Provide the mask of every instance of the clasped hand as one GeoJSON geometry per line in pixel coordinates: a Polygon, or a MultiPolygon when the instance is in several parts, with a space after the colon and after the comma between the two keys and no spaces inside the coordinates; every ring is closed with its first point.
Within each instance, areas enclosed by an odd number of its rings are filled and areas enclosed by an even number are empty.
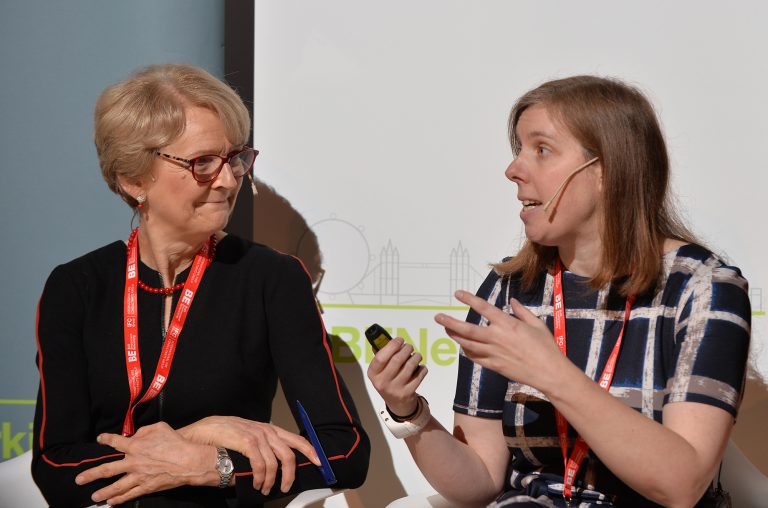
{"type": "Polygon", "coordinates": [[[86,484],[95,480],[123,475],[110,485],[94,492],[91,499],[96,502],[107,501],[109,505],[121,504],[146,494],[185,485],[205,485],[213,481],[217,475],[213,466],[215,462],[215,448],[211,453],[211,447],[196,444],[185,439],[164,422],[140,428],[132,438],[114,434],[100,434],[96,440],[101,444],[110,446],[125,454],[124,459],[103,464],[80,473],[75,480],[78,485],[86,484]]]}
{"type": "Polygon", "coordinates": [[[282,474],[281,491],[288,492],[295,478],[295,457],[291,447],[306,455],[314,464],[319,465],[319,459],[310,443],[300,436],[270,424],[235,417],[211,416],[176,431],[163,422],[140,428],[132,438],[113,434],[102,434],[96,439],[99,443],[110,446],[126,454],[122,460],[106,463],[87,470],[77,476],[76,483],[82,485],[100,479],[124,475],[108,486],[94,492],[92,499],[96,502],[106,501],[110,505],[121,504],[144,495],[185,485],[202,486],[218,486],[219,476],[215,469],[217,446],[237,451],[249,458],[253,473],[253,486],[267,496],[274,485],[279,460],[282,474]]]}
{"type": "Polygon", "coordinates": [[[454,294],[458,300],[468,305],[488,321],[488,326],[481,326],[456,319],[442,313],[435,316],[436,322],[443,326],[450,337],[458,343],[467,357],[478,364],[501,374],[508,378],[544,391],[551,380],[551,374],[558,371],[558,363],[568,361],[558,348],[551,333],[544,322],[536,316],[516,299],[510,299],[509,305],[514,314],[510,315],[483,299],[465,291],[458,291],[454,294]]]}

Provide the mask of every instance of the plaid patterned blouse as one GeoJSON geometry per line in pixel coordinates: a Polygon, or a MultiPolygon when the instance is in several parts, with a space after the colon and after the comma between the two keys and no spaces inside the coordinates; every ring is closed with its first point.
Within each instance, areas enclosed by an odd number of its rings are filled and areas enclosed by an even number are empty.
{"type": "MultiPolygon", "coordinates": [[[[746,281],[737,268],[729,266],[711,252],[697,245],[686,245],[663,256],[663,271],[658,289],[637,296],[630,316],[610,393],[646,416],[661,423],[663,406],[670,402],[691,401],[716,406],[736,416],[741,397],[749,346],[751,313],[746,281]]],[[[511,452],[510,477],[533,471],[563,475],[563,460],[559,445],[553,408],[541,392],[475,364],[461,354],[453,411],[473,416],[502,419],[504,434],[511,452]]],[[[585,284],[586,279],[569,272],[563,272],[563,287],[567,321],[568,357],[594,380],[601,372],[622,327],[625,299],[609,287],[594,291],[585,284]]],[[[553,328],[553,276],[543,272],[532,291],[522,292],[516,279],[491,272],[478,291],[478,295],[505,310],[510,297],[514,297],[553,328]]],[[[590,454],[580,468],[578,479],[604,493],[635,505],[642,499],[590,454]]],[[[466,321],[482,324],[486,321],[471,309],[466,321]]]]}

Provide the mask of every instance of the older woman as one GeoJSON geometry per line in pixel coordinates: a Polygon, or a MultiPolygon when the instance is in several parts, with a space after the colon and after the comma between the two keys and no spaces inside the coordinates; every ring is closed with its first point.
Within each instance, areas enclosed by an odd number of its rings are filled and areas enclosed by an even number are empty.
{"type": "Polygon", "coordinates": [[[724,451],[740,400],[750,337],[750,305],[741,272],[698,244],[673,213],[667,194],[669,171],[665,143],[652,107],[639,91],[620,82],[588,75],[547,82],[521,97],[510,114],[509,131],[514,157],[505,174],[516,185],[527,242],[515,256],[495,266],[476,296],[460,290],[455,297],[472,307],[466,323],[441,314],[435,318],[462,347],[454,407],[454,431],[450,433],[429,415],[427,403],[414,392],[425,375],[410,347],[397,338],[379,352],[369,367],[369,376],[388,405],[387,424],[404,439],[423,473],[440,494],[457,504],[507,506],[704,506],[713,498],[708,489],[724,451]]]}
{"type": "Polygon", "coordinates": [[[250,128],[248,113],[237,93],[206,72],[187,65],[152,66],[105,90],[98,100],[95,115],[95,141],[104,179],[138,214],[138,226],[124,242],[117,241],[56,268],[48,279],[39,305],[38,332],[40,387],[35,422],[33,476],[51,506],[85,506],[104,501],[112,505],[136,500],[136,506],[227,506],[227,499],[237,499],[237,506],[259,506],[266,498],[325,485],[315,448],[303,437],[268,423],[278,378],[294,413],[299,400],[312,420],[340,487],[359,487],[366,475],[370,447],[350,397],[333,364],[328,340],[312,294],[310,279],[299,260],[223,232],[244,177],[251,170],[258,151],[245,146],[250,128]]]}

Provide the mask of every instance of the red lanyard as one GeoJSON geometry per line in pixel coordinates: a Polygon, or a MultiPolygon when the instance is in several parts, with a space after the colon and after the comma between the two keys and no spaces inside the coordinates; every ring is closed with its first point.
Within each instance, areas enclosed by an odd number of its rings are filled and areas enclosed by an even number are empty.
{"type": "MultiPolygon", "coordinates": [[[[560,445],[565,465],[563,495],[569,503],[572,496],[572,490],[576,475],[588,449],[587,443],[578,435],[570,459],[567,454],[568,430],[568,422],[556,408],[555,411],[557,427],[560,445]]],[[[553,301],[554,315],[554,337],[562,353],[566,355],[566,345],[565,312],[562,282],[562,266],[558,257],[555,264],[553,301]]],[[[608,392],[611,385],[625,329],[630,317],[631,308],[635,299],[635,295],[629,295],[626,300],[623,324],[617,340],[600,377],[599,385],[608,392]]]]}
{"type": "Polygon", "coordinates": [[[126,280],[124,298],[124,324],[125,358],[130,390],[130,402],[124,421],[122,435],[127,436],[134,435],[133,410],[140,404],[153,399],[159,394],[168,378],[178,340],[189,310],[203,275],[212,260],[208,257],[213,241],[213,237],[201,247],[196,256],[174,312],[173,318],[168,329],[151,385],[139,402],[135,402],[142,388],[142,378],[138,338],[138,305],[137,301],[138,279],[138,228],[133,231],[128,243],[128,251],[126,267],[126,280]]]}

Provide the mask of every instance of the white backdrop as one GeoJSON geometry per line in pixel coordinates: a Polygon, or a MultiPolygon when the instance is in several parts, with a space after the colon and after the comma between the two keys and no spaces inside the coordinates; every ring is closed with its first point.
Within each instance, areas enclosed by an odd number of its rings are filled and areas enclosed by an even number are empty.
{"type": "MultiPolygon", "coordinates": [[[[372,321],[411,337],[425,356],[430,372],[423,390],[440,422],[449,427],[456,368],[456,347],[431,320],[437,309],[465,316],[450,295],[456,287],[474,291],[488,270],[487,264],[517,251],[521,235],[515,186],[502,175],[511,155],[506,136],[506,116],[516,97],[545,80],[583,73],[616,76],[641,87],[656,105],[668,140],[674,172],[673,184],[683,212],[703,241],[738,265],[751,283],[753,311],[753,361],[764,377],[768,377],[768,354],[763,294],[768,277],[764,256],[766,244],[764,227],[766,167],[763,156],[768,108],[763,91],[768,80],[767,36],[763,25],[768,16],[768,4],[757,2],[648,1],[631,3],[596,0],[578,2],[399,0],[385,2],[276,0],[256,2],[255,43],[254,139],[261,152],[256,175],[291,203],[317,234],[326,272],[319,294],[328,328],[349,343],[364,371],[369,359],[363,350],[363,330],[372,321]]],[[[402,443],[389,439],[397,474],[408,493],[429,490],[402,443]]],[[[376,406],[381,399],[367,386],[376,406]]]]}

